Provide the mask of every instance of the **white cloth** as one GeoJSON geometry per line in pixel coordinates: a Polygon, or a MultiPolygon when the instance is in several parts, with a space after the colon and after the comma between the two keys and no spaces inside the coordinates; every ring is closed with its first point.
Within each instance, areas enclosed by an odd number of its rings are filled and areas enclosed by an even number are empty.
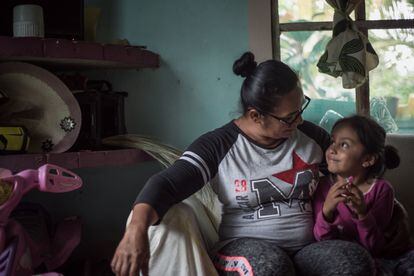
{"type": "MultiPolygon", "coordinates": [[[[209,255],[209,251],[218,240],[218,228],[219,206],[214,196],[209,191],[210,187],[207,184],[208,188],[173,206],[166,214],[159,225],[149,227],[150,258],[149,267],[149,275],[200,276],[213,276],[218,275],[209,255]],[[212,209],[206,209],[207,204],[212,209]]],[[[129,223],[132,213],[131,213],[127,223],[129,223]]]]}

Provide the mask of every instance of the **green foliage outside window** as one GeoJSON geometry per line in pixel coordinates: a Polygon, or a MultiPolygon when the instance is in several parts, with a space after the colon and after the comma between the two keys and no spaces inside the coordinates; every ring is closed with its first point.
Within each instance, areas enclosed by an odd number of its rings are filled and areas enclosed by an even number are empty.
{"type": "MultiPolygon", "coordinates": [[[[370,72],[370,97],[382,97],[382,99],[387,105],[389,112],[400,128],[400,132],[414,133],[414,28],[412,29],[397,29],[369,30],[369,39],[380,59],[379,66],[370,72]]],[[[323,53],[326,45],[332,35],[332,31],[302,31],[298,32],[283,32],[280,37],[281,59],[292,67],[299,73],[305,93],[313,98],[330,103],[334,101],[355,102],[355,90],[342,88],[340,78],[335,78],[319,72],[316,64],[323,53]]],[[[280,22],[332,21],[333,9],[323,0],[279,0],[279,12],[280,22]]],[[[414,0],[397,1],[387,0],[366,0],[366,16],[368,20],[392,19],[414,19],[414,0]]],[[[342,114],[348,114],[350,110],[335,110],[342,114]]]]}

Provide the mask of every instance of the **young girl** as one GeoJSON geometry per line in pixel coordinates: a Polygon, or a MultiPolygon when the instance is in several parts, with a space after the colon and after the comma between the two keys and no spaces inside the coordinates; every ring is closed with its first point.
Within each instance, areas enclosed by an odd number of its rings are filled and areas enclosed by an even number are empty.
{"type": "Polygon", "coordinates": [[[315,220],[314,235],[317,240],[336,239],[343,239],[357,242],[367,249],[374,257],[378,258],[383,270],[391,270],[398,275],[414,275],[408,272],[413,268],[414,253],[410,252],[411,245],[406,216],[402,207],[394,198],[394,192],[391,184],[381,177],[386,170],[398,167],[400,159],[395,148],[389,145],[385,146],[385,130],[372,119],[357,115],[337,121],[332,130],[331,143],[325,154],[330,175],[322,179],[315,194],[313,203],[315,220]]]}

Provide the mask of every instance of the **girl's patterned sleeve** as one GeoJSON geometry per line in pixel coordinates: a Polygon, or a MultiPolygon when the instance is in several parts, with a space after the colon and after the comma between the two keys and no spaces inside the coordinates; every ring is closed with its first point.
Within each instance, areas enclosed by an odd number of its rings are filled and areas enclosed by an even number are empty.
{"type": "Polygon", "coordinates": [[[313,231],[315,239],[318,241],[332,239],[338,238],[338,230],[335,224],[334,226],[335,221],[332,223],[328,222],[325,218],[322,211],[326,196],[330,188],[330,182],[328,176],[322,178],[316,190],[313,198],[313,202],[314,218],[315,222],[313,231]]]}

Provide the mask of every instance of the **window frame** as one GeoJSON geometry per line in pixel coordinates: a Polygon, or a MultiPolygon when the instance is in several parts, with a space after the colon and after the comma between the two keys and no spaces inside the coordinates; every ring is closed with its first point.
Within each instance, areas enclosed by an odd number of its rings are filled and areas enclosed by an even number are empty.
{"type": "MultiPolygon", "coordinates": [[[[271,8],[272,52],[273,58],[279,60],[281,59],[280,46],[280,37],[282,32],[305,31],[317,31],[332,30],[332,22],[327,21],[319,22],[303,22],[281,23],[279,21],[279,17],[278,0],[271,0],[271,8]]],[[[378,20],[366,20],[365,11],[365,0],[362,0],[355,9],[355,24],[364,35],[368,37],[368,30],[373,29],[405,29],[407,28],[414,29],[414,19],[400,19],[378,20]]],[[[361,86],[355,89],[356,91],[356,110],[358,114],[365,115],[370,115],[370,102],[369,98],[370,94],[369,89],[369,75],[368,80],[361,86]]]]}

